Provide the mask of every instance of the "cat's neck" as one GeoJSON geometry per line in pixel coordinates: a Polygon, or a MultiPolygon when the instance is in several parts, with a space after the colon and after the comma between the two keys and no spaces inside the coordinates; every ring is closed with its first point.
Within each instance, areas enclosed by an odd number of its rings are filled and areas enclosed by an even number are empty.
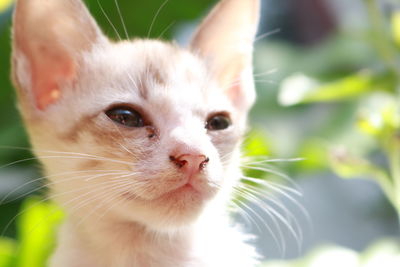
{"type": "MultiPolygon", "coordinates": [[[[72,221],[67,221],[63,226],[59,237],[63,248],[59,247],[52,260],[52,266],[63,267],[57,262],[67,262],[67,258],[76,258],[78,253],[85,258],[87,266],[182,266],[187,266],[187,262],[198,261],[193,253],[193,227],[189,227],[172,233],[162,233],[153,231],[138,223],[101,220],[79,224],[72,221]],[[101,258],[91,259],[89,255],[97,255],[101,258]],[[172,264],[165,265],[166,262],[170,262],[172,264]]],[[[80,262],[77,266],[83,266],[80,262]]],[[[70,267],[75,265],[67,265],[70,267]]]]}
{"type": "Polygon", "coordinates": [[[153,231],[137,223],[116,221],[107,217],[100,220],[95,217],[86,219],[83,223],[73,221],[67,219],[62,228],[59,235],[59,245],[49,266],[56,267],[107,267],[111,266],[126,267],[142,267],[146,266],[159,267],[171,266],[178,267],[217,267],[224,266],[239,267],[256,265],[257,254],[253,248],[243,242],[247,237],[231,227],[226,227],[229,223],[226,215],[216,205],[211,209],[207,209],[195,224],[189,227],[165,233],[153,231]],[[94,254],[97,258],[91,258],[94,254]]]}

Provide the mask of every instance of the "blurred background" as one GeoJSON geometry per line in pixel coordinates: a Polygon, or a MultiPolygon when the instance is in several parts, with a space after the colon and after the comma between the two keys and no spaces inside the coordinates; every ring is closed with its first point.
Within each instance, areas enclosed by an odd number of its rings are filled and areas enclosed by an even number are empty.
{"type": "MultiPolygon", "coordinates": [[[[263,0],[262,19],[256,43],[254,75],[257,87],[258,99],[250,117],[251,130],[245,143],[244,150],[249,159],[244,168],[245,174],[276,186],[274,190],[258,195],[262,200],[262,204],[250,201],[242,206],[248,215],[234,215],[248,231],[260,238],[255,242],[260,253],[266,261],[265,266],[350,266],[400,266],[399,228],[400,198],[400,2],[395,0],[263,0]]],[[[29,152],[29,145],[15,105],[15,96],[10,81],[10,29],[13,0],[0,0],[0,229],[3,237],[0,241],[0,267],[8,266],[18,239],[25,238],[21,234],[21,217],[18,212],[32,194],[42,196],[46,190],[36,190],[41,183],[29,182],[40,176],[40,167],[29,152]],[[7,260],[1,260],[2,254],[7,255],[7,260]]],[[[126,38],[124,23],[129,37],[173,39],[185,45],[202,17],[216,1],[212,0],[159,0],[137,1],[118,0],[119,9],[113,0],[86,0],[87,5],[106,34],[114,39],[126,38]]],[[[259,188],[261,183],[252,183],[259,188]]]]}

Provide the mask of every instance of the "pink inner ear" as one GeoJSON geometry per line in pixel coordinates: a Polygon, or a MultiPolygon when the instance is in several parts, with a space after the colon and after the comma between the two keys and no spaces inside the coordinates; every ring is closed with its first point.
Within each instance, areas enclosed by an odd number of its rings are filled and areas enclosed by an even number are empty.
{"type": "Polygon", "coordinates": [[[240,108],[243,106],[245,99],[245,95],[242,78],[242,73],[244,69],[244,65],[241,59],[235,59],[237,60],[232,60],[228,66],[223,65],[219,67],[220,71],[219,72],[218,79],[220,83],[223,87],[225,91],[225,93],[232,102],[235,107],[240,108]]]}
{"type": "Polygon", "coordinates": [[[240,82],[240,80],[238,79],[228,88],[227,93],[228,96],[231,100],[234,106],[239,107],[240,107],[243,100],[242,90],[240,82]]]}
{"type": "Polygon", "coordinates": [[[37,107],[41,110],[46,109],[49,105],[54,103],[62,94],[60,86],[72,80],[75,75],[75,65],[72,59],[66,51],[62,49],[53,47],[49,47],[45,45],[41,45],[32,48],[29,54],[32,65],[32,90],[37,107]]]}

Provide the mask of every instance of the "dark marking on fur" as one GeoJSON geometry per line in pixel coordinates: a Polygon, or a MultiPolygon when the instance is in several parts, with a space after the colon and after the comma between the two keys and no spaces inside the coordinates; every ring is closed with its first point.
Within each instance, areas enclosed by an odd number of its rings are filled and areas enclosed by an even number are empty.
{"type": "Polygon", "coordinates": [[[153,62],[152,60],[149,56],[147,59],[147,63],[145,64],[145,68],[142,72],[141,74],[141,78],[138,80],[140,81],[139,92],[140,97],[146,100],[148,99],[148,93],[151,89],[150,87],[154,84],[156,84],[160,86],[166,86],[167,82],[166,83],[165,75],[163,75],[161,68],[159,65],[161,63],[153,62]]]}
{"type": "Polygon", "coordinates": [[[86,128],[92,121],[95,116],[96,115],[88,115],[90,116],[85,116],[83,117],[68,130],[67,130],[65,134],[63,134],[60,136],[59,137],[66,142],[71,143],[76,143],[79,141],[79,137],[82,130],[86,128]]]}
{"type": "Polygon", "coordinates": [[[148,78],[152,79],[155,82],[160,85],[165,85],[166,83],[166,82],[159,68],[155,63],[151,62],[150,61],[147,65],[147,72],[149,76],[148,78]]]}
{"type": "Polygon", "coordinates": [[[149,127],[146,127],[146,130],[148,134],[148,138],[151,139],[153,139],[157,137],[158,135],[156,128],[151,126],[147,126],[149,127]]]}
{"type": "Polygon", "coordinates": [[[81,169],[87,170],[85,169],[91,169],[98,168],[101,164],[102,163],[98,160],[94,160],[94,159],[92,160],[87,160],[81,164],[81,169]]]}

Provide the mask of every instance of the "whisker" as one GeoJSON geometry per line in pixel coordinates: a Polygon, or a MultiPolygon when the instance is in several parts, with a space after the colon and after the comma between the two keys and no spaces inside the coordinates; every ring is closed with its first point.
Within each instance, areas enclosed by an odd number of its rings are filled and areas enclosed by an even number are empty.
{"type": "Polygon", "coordinates": [[[100,0],[97,0],[97,3],[100,8],[102,13],[105,17],[108,22],[113,29],[119,40],[122,41],[122,39],[118,31],[115,26],[112,22],[107,14],[104,9],[100,2],[100,0]]]}
{"type": "Polygon", "coordinates": [[[286,194],[285,191],[292,193],[298,196],[302,196],[302,193],[297,190],[287,186],[281,185],[281,184],[270,181],[262,180],[264,179],[254,178],[242,175],[241,178],[241,179],[256,183],[267,188],[282,194],[286,194]]]}
{"type": "Polygon", "coordinates": [[[157,38],[158,39],[162,38],[165,33],[177,22],[175,21],[174,21],[170,23],[160,34],[157,38]]]}
{"type": "MultiPolygon", "coordinates": [[[[118,194],[114,194],[116,195],[109,194],[111,195],[107,198],[102,198],[101,202],[98,204],[96,206],[93,210],[86,215],[79,221],[78,220],[77,226],[78,226],[82,223],[89,217],[105,204],[114,201],[115,203],[107,208],[107,209],[103,211],[99,218],[96,219],[99,221],[112,209],[117,205],[121,203],[122,199],[119,200],[120,201],[116,201],[114,200],[118,200],[121,196],[118,194]]],[[[123,184],[119,187],[117,188],[113,188],[113,190],[122,188],[123,189],[127,187],[136,184],[131,181],[126,182],[128,183],[123,184]]]]}
{"type": "Polygon", "coordinates": [[[258,77],[263,76],[269,75],[277,72],[278,69],[277,68],[273,68],[273,69],[260,73],[254,74],[253,75],[254,78],[258,77]]]}
{"type": "Polygon", "coordinates": [[[119,180],[112,184],[112,186],[105,191],[99,194],[95,195],[90,198],[85,200],[86,201],[81,202],[77,205],[70,208],[69,208],[68,212],[72,214],[76,211],[92,202],[92,200],[100,200],[100,203],[96,203],[98,204],[88,213],[78,221],[78,225],[91,215],[97,211],[101,203],[103,203],[105,199],[109,199],[111,197],[105,198],[104,197],[109,195],[116,198],[120,197],[120,194],[115,194],[121,190],[119,189],[124,189],[128,186],[131,186],[135,184],[135,183],[127,179],[124,180],[119,180]]]}
{"type": "MultiPolygon", "coordinates": [[[[264,209],[263,210],[267,212],[268,209],[268,214],[272,215],[273,214],[278,220],[284,224],[293,236],[295,239],[298,246],[299,247],[301,247],[302,234],[300,230],[298,234],[294,227],[296,227],[296,229],[301,229],[296,219],[295,222],[295,226],[292,226],[287,219],[286,219],[276,210],[270,206],[268,206],[263,202],[257,198],[255,197],[254,201],[257,204],[264,209]]],[[[293,218],[295,217],[283,206],[283,205],[272,199],[268,199],[272,202],[282,208],[285,213],[293,218]]],[[[248,192],[248,189],[246,189],[246,192],[248,192]]]]}
{"type": "Polygon", "coordinates": [[[303,158],[286,158],[288,159],[280,158],[274,158],[270,159],[270,158],[257,161],[254,159],[261,158],[259,157],[244,157],[243,162],[244,160],[244,163],[251,166],[252,165],[265,163],[269,163],[292,162],[302,161],[305,159],[303,158]]]}
{"type": "Polygon", "coordinates": [[[278,28],[278,29],[273,30],[260,35],[256,37],[254,42],[257,42],[267,37],[280,32],[282,30],[278,28]]]}
{"type": "Polygon", "coordinates": [[[147,38],[150,38],[151,33],[154,25],[158,16],[164,7],[169,1],[170,0],[165,0],[161,5],[154,16],[149,29],[147,36],[147,38]]]}
{"type": "Polygon", "coordinates": [[[247,169],[257,170],[262,171],[268,173],[270,173],[282,178],[288,182],[298,190],[300,190],[299,186],[287,175],[279,171],[275,170],[271,168],[255,166],[246,166],[247,169]]]}
{"type": "Polygon", "coordinates": [[[269,201],[275,205],[283,211],[287,217],[285,221],[287,220],[289,222],[286,224],[290,224],[290,221],[293,221],[294,223],[293,227],[294,227],[298,230],[293,229],[293,233],[294,232],[299,234],[294,235],[295,239],[300,241],[298,241],[299,248],[300,248],[303,237],[302,230],[295,216],[277,199],[270,195],[268,196],[264,195],[259,188],[252,186],[247,186],[239,185],[242,189],[243,190],[251,194],[254,198],[255,203],[259,205],[261,207],[266,210],[271,210],[271,212],[275,213],[279,213],[270,206],[265,204],[262,200],[263,199],[267,199],[265,200],[269,201]]]}
{"type": "MultiPolygon", "coordinates": [[[[294,198],[285,192],[285,191],[275,187],[269,187],[280,194],[286,198],[297,207],[301,211],[303,215],[309,223],[311,223],[311,219],[309,214],[305,208],[294,198]]],[[[257,187],[250,185],[245,185],[248,186],[254,189],[258,189],[257,187]]],[[[295,195],[302,196],[302,194],[301,194],[297,194],[295,195]]]]}
{"type": "MultiPolygon", "coordinates": [[[[79,195],[79,196],[72,199],[64,203],[64,204],[68,204],[69,202],[76,201],[87,196],[90,192],[90,194],[94,192],[99,191],[99,189],[107,189],[107,193],[109,192],[113,192],[113,184],[109,184],[111,185],[101,187],[94,190],[90,191],[83,195],[79,195]],[[110,187],[112,188],[107,188],[110,187]]],[[[56,210],[52,212],[47,216],[43,218],[35,225],[29,230],[29,233],[32,233],[40,224],[53,215],[54,215],[54,213],[59,211],[57,208],[56,210]]],[[[45,199],[41,201],[40,201],[33,206],[35,206],[43,202],[48,200],[49,199],[45,199]]],[[[97,198],[96,195],[88,199],[94,199],[97,198]]],[[[123,186],[125,186],[125,184],[121,184],[121,188],[123,186]]],[[[88,200],[86,197],[86,203],[88,203],[88,200]]],[[[23,246],[20,243],[19,247],[23,246]]],[[[25,213],[28,210],[24,210],[25,213]]],[[[20,214],[16,216],[18,216],[22,214],[23,213],[20,214]]],[[[15,216],[14,219],[16,218],[15,216]]]]}
{"type": "MultiPolygon", "coordinates": [[[[246,207],[250,209],[253,214],[262,222],[264,226],[271,235],[277,245],[279,250],[283,253],[284,253],[285,249],[285,245],[284,241],[283,234],[275,218],[273,217],[268,208],[264,208],[264,211],[269,215],[273,222],[277,230],[280,237],[280,242],[279,240],[272,229],[263,219],[257,212],[252,209],[247,205],[245,205],[246,207]]],[[[234,191],[240,195],[242,195],[247,201],[250,196],[251,201],[252,200],[256,202],[254,203],[259,204],[257,199],[247,192],[238,188],[234,188],[234,191]]],[[[258,230],[262,233],[262,231],[258,226],[258,230]]],[[[244,205],[243,200],[242,203],[244,205]]]]}
{"type": "Polygon", "coordinates": [[[132,164],[130,163],[117,160],[109,159],[104,158],[104,159],[98,157],[94,157],[84,156],[86,157],[80,156],[81,157],[75,156],[56,156],[50,155],[52,156],[39,156],[23,159],[19,160],[0,166],[0,169],[6,168],[17,164],[29,161],[31,161],[39,159],[93,159],[111,162],[119,163],[129,165],[127,164],[132,164]]]}
{"type": "Polygon", "coordinates": [[[119,5],[118,1],[116,0],[114,0],[115,5],[117,9],[118,14],[120,18],[122,26],[123,26],[123,29],[125,33],[126,38],[129,39],[128,31],[127,30],[126,25],[123,18],[119,5]]]}
{"type": "MultiPolygon", "coordinates": [[[[35,153],[40,153],[38,152],[45,153],[49,153],[65,155],[70,155],[83,156],[88,158],[89,159],[96,159],[101,160],[108,161],[130,165],[133,163],[129,162],[118,160],[108,158],[92,154],[83,153],[77,152],[59,151],[47,150],[34,149],[21,147],[5,146],[0,146],[0,148],[7,149],[25,150],[28,151],[35,153]]],[[[39,156],[35,157],[34,157],[26,159],[24,160],[33,160],[41,157],[39,156]]]]}
{"type": "MultiPolygon", "coordinates": [[[[56,194],[53,194],[34,204],[31,208],[39,205],[44,202],[49,200],[55,197],[58,197],[85,190],[94,186],[99,186],[104,185],[111,184],[114,182],[112,181],[106,181],[106,182],[94,184],[91,184],[85,187],[75,188],[75,189],[56,194]]],[[[8,223],[4,229],[1,234],[3,237],[5,233],[17,217],[21,215],[27,211],[26,208],[15,215],[8,223]]],[[[80,198],[84,197],[92,192],[90,191],[78,196],[80,198]]],[[[68,202],[62,204],[66,204],[70,201],[66,201],[68,202]]]]}
{"type": "MultiPolygon", "coordinates": [[[[74,171],[64,172],[56,174],[44,176],[34,179],[30,181],[19,186],[10,192],[0,200],[0,205],[3,205],[9,203],[18,199],[26,196],[36,191],[38,191],[42,189],[51,185],[68,181],[81,179],[83,178],[90,177],[93,175],[75,176],[71,178],[59,180],[55,182],[47,183],[46,184],[39,187],[31,190],[25,193],[5,202],[4,202],[11,194],[28,185],[37,182],[53,177],[77,173],[82,173],[99,172],[98,170],[96,171],[86,170],[84,171],[74,171]]],[[[109,170],[105,171],[102,170],[102,175],[110,175],[114,174],[113,170],[109,170]]],[[[126,173],[126,171],[123,172],[126,173]]]]}

